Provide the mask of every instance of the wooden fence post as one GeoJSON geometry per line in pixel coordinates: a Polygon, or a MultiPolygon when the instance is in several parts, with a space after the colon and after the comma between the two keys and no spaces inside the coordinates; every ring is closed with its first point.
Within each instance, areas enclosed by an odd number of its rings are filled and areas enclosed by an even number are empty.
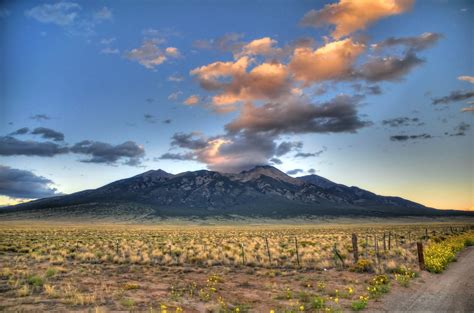
{"type": "Polygon", "coordinates": [[[357,263],[359,258],[358,247],[358,239],[356,234],[354,232],[352,235],[352,243],[354,259],[354,263],[357,263]]]}
{"type": "Polygon", "coordinates": [[[391,232],[390,230],[388,237],[388,249],[391,250],[391,232]]]}
{"type": "Polygon", "coordinates": [[[244,244],[242,243],[240,243],[241,249],[242,260],[242,264],[245,265],[246,261],[245,262],[245,257],[244,244]]]}
{"type": "Polygon", "coordinates": [[[297,262],[298,267],[300,267],[300,261],[298,248],[298,244],[297,237],[295,237],[295,246],[296,250],[297,262]]]}
{"type": "Polygon", "coordinates": [[[369,258],[368,257],[368,247],[369,245],[368,240],[368,236],[366,233],[365,242],[365,259],[369,258]]]}
{"type": "Polygon", "coordinates": [[[265,237],[265,240],[267,252],[269,260],[270,266],[272,263],[271,254],[270,252],[269,245],[267,237],[265,237]]]}
{"type": "Polygon", "coordinates": [[[383,238],[383,247],[385,253],[387,249],[386,242],[386,234],[384,231],[383,238]]]}
{"type": "Polygon", "coordinates": [[[419,241],[418,243],[417,241],[417,246],[418,258],[419,266],[420,270],[424,270],[425,269],[424,256],[423,249],[423,245],[421,241],[419,241]]]}

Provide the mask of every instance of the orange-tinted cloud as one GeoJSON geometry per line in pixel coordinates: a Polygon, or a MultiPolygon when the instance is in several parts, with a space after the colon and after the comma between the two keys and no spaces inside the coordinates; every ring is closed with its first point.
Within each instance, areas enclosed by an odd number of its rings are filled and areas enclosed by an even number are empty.
{"type": "Polygon", "coordinates": [[[199,97],[196,95],[192,95],[190,96],[186,99],[185,99],[183,103],[187,105],[194,105],[198,103],[199,103],[199,97]]]}
{"type": "Polygon", "coordinates": [[[326,80],[335,80],[343,78],[349,75],[358,56],[365,51],[365,45],[353,42],[352,38],[348,38],[343,40],[331,42],[315,50],[308,47],[303,47],[295,49],[291,60],[289,64],[289,68],[297,80],[303,81],[307,84],[314,82],[318,82],[326,80]]]}
{"type": "Polygon", "coordinates": [[[335,30],[331,33],[334,38],[338,39],[360,29],[364,29],[369,25],[382,18],[403,13],[411,9],[415,0],[340,0],[338,3],[326,5],[322,10],[311,10],[302,18],[301,25],[319,27],[326,25],[335,25],[335,30]]]}
{"type": "Polygon", "coordinates": [[[263,63],[247,71],[247,68],[251,62],[251,59],[245,56],[234,62],[217,62],[192,70],[191,74],[197,76],[202,87],[208,90],[216,90],[221,92],[213,97],[213,104],[218,105],[227,105],[242,101],[248,101],[262,99],[275,99],[291,90],[290,86],[289,75],[286,65],[275,62],[271,63],[263,63]]]}

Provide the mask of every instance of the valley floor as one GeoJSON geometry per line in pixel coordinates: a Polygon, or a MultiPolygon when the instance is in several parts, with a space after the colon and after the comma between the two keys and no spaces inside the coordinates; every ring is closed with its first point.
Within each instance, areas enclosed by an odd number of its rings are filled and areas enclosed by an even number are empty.
{"type": "MultiPolygon", "coordinates": [[[[424,280],[435,281],[434,274],[422,273],[420,279],[416,255],[416,242],[420,241],[427,245],[461,234],[467,234],[474,224],[457,223],[379,224],[314,225],[218,226],[186,227],[180,225],[143,226],[133,225],[86,225],[37,223],[33,226],[18,222],[0,222],[0,310],[10,312],[26,311],[63,312],[184,312],[335,312],[369,309],[389,311],[397,305],[424,280]],[[359,263],[353,259],[352,233],[358,235],[359,263]],[[394,296],[385,296],[392,289],[394,296]]],[[[455,275],[463,275],[462,270],[457,270],[455,275]]]]}

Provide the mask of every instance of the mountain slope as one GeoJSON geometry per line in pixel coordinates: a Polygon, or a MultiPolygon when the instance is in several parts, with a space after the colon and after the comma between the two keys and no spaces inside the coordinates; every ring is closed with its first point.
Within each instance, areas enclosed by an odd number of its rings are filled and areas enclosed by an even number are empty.
{"type": "Polygon", "coordinates": [[[52,215],[93,216],[97,215],[113,217],[117,214],[141,214],[148,217],[195,216],[229,216],[233,215],[282,218],[286,217],[323,215],[342,216],[381,216],[436,215],[447,214],[401,198],[379,196],[368,191],[335,183],[316,175],[294,178],[271,166],[259,166],[235,175],[203,170],[172,175],[162,170],[150,171],[129,178],[116,181],[99,188],[57,197],[42,199],[1,209],[0,213],[34,212],[52,215]]]}

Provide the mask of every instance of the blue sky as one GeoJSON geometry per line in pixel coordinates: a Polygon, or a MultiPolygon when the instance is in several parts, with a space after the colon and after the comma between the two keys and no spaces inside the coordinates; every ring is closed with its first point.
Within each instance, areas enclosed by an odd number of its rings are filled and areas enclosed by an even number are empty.
{"type": "Polygon", "coordinates": [[[404,0],[363,2],[337,1],[134,1],[62,1],[3,1],[0,5],[1,74],[0,81],[0,174],[4,183],[0,190],[0,202],[6,204],[32,198],[93,188],[152,169],[161,168],[172,173],[206,168],[225,172],[242,170],[264,162],[300,175],[314,173],[347,185],[354,185],[385,195],[398,195],[433,207],[445,209],[470,209],[474,207],[472,110],[474,74],[473,53],[473,3],[469,1],[418,1],[404,0]],[[63,134],[65,140],[55,140],[52,131],[63,134]]]}

